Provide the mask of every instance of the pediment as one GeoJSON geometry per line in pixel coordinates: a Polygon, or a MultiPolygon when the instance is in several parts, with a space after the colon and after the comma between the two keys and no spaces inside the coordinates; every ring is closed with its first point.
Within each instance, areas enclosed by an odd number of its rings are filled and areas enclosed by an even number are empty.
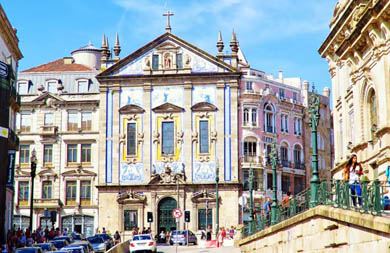
{"type": "Polygon", "coordinates": [[[30,169],[26,170],[28,169],[23,169],[20,167],[16,167],[15,170],[15,177],[31,177],[31,171],[30,169]]]}
{"type": "Polygon", "coordinates": [[[124,106],[119,109],[119,113],[124,114],[136,114],[143,113],[146,111],[143,108],[137,105],[131,104],[129,104],[124,106]]]}
{"type": "Polygon", "coordinates": [[[202,191],[195,193],[194,194],[191,199],[192,201],[193,202],[198,203],[207,202],[205,201],[212,202],[216,202],[216,194],[214,193],[212,193],[206,190],[202,190],[202,191]]]}
{"type": "Polygon", "coordinates": [[[57,176],[57,173],[51,168],[45,168],[41,170],[36,174],[39,176],[57,176]]]}
{"type": "Polygon", "coordinates": [[[239,70],[235,68],[214,56],[202,50],[182,39],[170,33],[165,33],[111,66],[97,76],[97,80],[103,80],[112,79],[119,76],[141,76],[157,74],[186,74],[195,73],[198,75],[201,73],[212,73],[216,72],[227,73],[232,72],[239,73],[239,70]],[[180,53],[182,56],[182,69],[176,68],[173,62],[175,62],[175,53],[180,53]],[[152,69],[152,55],[156,55],[160,54],[159,63],[159,69],[152,69]],[[169,68],[164,68],[164,57],[167,52],[172,53],[169,68]]]}
{"type": "Polygon", "coordinates": [[[218,108],[214,105],[210,103],[206,102],[199,102],[191,107],[192,111],[197,112],[205,112],[216,111],[217,109],[218,108]]]}
{"type": "Polygon", "coordinates": [[[184,111],[185,110],[181,107],[167,102],[163,104],[156,107],[152,109],[155,113],[180,113],[184,111]]]}
{"type": "Polygon", "coordinates": [[[117,196],[117,202],[120,204],[125,204],[142,203],[146,203],[146,196],[138,193],[131,190],[132,191],[128,191],[120,193],[117,196]]]}
{"type": "Polygon", "coordinates": [[[74,168],[76,169],[71,169],[64,172],[61,175],[65,177],[68,176],[89,176],[94,177],[98,175],[94,172],[80,168],[74,168]]]}
{"type": "Polygon", "coordinates": [[[65,102],[65,100],[58,96],[54,94],[47,92],[45,92],[30,102],[33,103],[41,104],[43,103],[47,103],[48,98],[49,99],[52,99],[53,102],[65,102]]]}

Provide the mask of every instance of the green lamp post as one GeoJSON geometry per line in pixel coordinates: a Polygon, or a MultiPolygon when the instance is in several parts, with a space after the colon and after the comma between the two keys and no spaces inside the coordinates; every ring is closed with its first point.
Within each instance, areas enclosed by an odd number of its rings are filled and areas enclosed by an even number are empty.
{"type": "Polygon", "coordinates": [[[319,114],[320,106],[320,100],[318,95],[316,92],[314,84],[312,88],[312,93],[309,100],[309,114],[310,120],[309,124],[311,128],[312,142],[312,159],[313,173],[311,181],[310,179],[311,189],[311,196],[310,207],[315,207],[318,203],[318,193],[320,182],[318,168],[318,159],[317,136],[317,130],[320,117],[320,112],[319,114]]]}
{"type": "Polygon", "coordinates": [[[277,213],[277,195],[276,176],[276,168],[278,161],[278,155],[277,148],[276,139],[274,139],[273,142],[270,155],[272,168],[273,184],[272,188],[273,192],[273,196],[271,208],[271,225],[273,225],[277,223],[277,217],[276,219],[277,213]]]}
{"type": "Polygon", "coordinates": [[[251,234],[253,233],[254,229],[254,223],[253,206],[253,186],[254,174],[252,166],[252,160],[250,163],[249,180],[249,198],[250,209],[249,226],[248,233],[251,234]]]}
{"type": "MultiPolygon", "coordinates": [[[[216,237],[217,237],[219,229],[219,194],[218,190],[219,176],[219,162],[217,158],[216,160],[216,175],[215,179],[216,185],[216,237]]],[[[207,224],[206,225],[207,227],[207,224]]]]}

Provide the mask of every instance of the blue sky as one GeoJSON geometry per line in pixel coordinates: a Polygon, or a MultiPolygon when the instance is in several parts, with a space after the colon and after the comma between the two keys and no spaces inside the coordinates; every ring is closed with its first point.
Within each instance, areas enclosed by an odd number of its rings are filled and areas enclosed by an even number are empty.
{"type": "Polygon", "coordinates": [[[92,42],[95,46],[100,47],[103,33],[109,36],[110,47],[114,45],[115,33],[119,33],[122,49],[121,58],[129,54],[153,39],[165,32],[166,18],[161,15],[169,9],[175,13],[171,20],[172,32],[178,36],[214,55],[218,52],[215,46],[219,30],[221,29],[226,51],[230,42],[232,29],[235,30],[241,47],[252,67],[264,71],[268,74],[272,73],[276,76],[281,69],[286,77],[299,76],[303,79],[315,83],[320,91],[325,86],[331,86],[327,63],[319,55],[317,51],[329,32],[329,24],[336,0],[98,0],[40,0],[36,1],[26,0],[3,0],[2,5],[13,26],[17,28],[20,45],[24,58],[20,62],[20,71],[69,55],[71,51],[92,42]]]}

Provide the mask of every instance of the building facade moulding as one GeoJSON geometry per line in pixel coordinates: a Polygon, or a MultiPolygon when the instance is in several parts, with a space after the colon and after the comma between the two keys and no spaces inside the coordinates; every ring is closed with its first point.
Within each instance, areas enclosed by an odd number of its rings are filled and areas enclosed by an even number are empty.
{"type": "Polygon", "coordinates": [[[131,191],[128,191],[121,193],[118,194],[116,199],[117,203],[122,204],[145,204],[147,200],[146,196],[133,191],[134,190],[129,190],[131,191]]]}
{"type": "Polygon", "coordinates": [[[158,113],[180,113],[184,111],[184,109],[182,107],[172,104],[168,102],[165,103],[156,107],[152,109],[153,112],[158,113]]]}
{"type": "MultiPolygon", "coordinates": [[[[203,189],[202,191],[194,193],[192,197],[191,196],[191,201],[194,203],[206,203],[207,201],[213,203],[217,202],[216,201],[216,194],[214,193],[209,192],[207,189],[203,189]]],[[[220,196],[219,199],[220,200],[221,200],[220,196]]]]}
{"type": "Polygon", "coordinates": [[[143,113],[146,111],[141,107],[133,104],[129,104],[124,106],[119,109],[119,113],[124,114],[138,114],[143,113]]]}
{"type": "Polygon", "coordinates": [[[214,105],[210,103],[206,102],[199,102],[191,107],[191,110],[195,112],[206,112],[217,111],[217,107],[214,105]]]}

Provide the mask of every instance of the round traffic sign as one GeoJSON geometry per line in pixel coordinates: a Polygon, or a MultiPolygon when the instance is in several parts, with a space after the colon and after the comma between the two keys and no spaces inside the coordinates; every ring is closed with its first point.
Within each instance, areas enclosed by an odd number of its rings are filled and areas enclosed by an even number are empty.
{"type": "Polygon", "coordinates": [[[178,208],[174,209],[172,212],[172,216],[175,218],[180,218],[183,214],[182,210],[178,208]]]}

